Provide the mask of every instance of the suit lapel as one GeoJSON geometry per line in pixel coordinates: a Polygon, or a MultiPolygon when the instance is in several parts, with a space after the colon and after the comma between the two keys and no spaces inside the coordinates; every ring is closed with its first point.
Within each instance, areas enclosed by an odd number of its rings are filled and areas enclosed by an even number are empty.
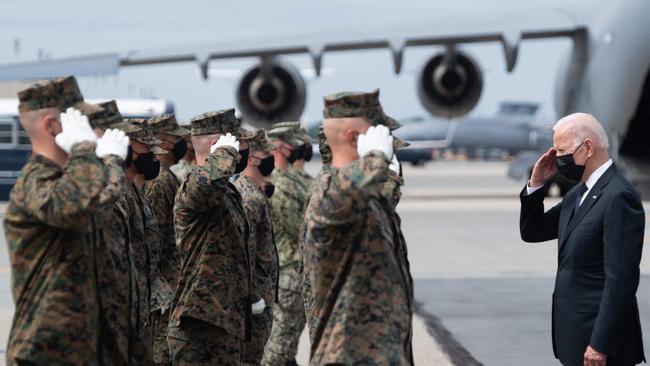
{"type": "MultiPolygon", "coordinates": [[[[602,191],[609,182],[616,172],[616,167],[612,164],[605,172],[587,194],[582,204],[574,215],[568,220],[570,216],[570,212],[566,212],[565,215],[568,221],[566,224],[562,240],[560,244],[560,248],[561,250],[570,235],[585,216],[602,195],[602,191]]],[[[578,199],[574,194],[573,199],[573,203],[578,199]]],[[[571,209],[573,209],[572,205],[571,209]]]]}

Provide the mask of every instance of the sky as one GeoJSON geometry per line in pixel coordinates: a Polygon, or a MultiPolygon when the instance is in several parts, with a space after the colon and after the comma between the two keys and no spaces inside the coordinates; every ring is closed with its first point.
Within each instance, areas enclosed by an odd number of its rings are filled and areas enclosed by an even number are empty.
{"type": "MultiPolygon", "coordinates": [[[[485,2],[458,0],[453,2],[404,0],[399,2],[332,0],[325,2],[298,0],[256,1],[159,1],[117,0],[109,2],[68,0],[55,2],[23,1],[4,4],[0,20],[0,63],[7,63],[36,60],[39,52],[53,58],[109,52],[125,52],[129,50],[183,47],[208,42],[256,38],[273,35],[290,40],[296,35],[315,34],[332,31],[359,31],[406,29],[430,30],[431,34],[464,32],[480,24],[485,29],[513,27],[511,23],[523,22],[567,2],[581,3],[569,0],[526,1],[504,0],[485,2]]],[[[124,98],[155,97],[169,99],[175,104],[178,119],[185,120],[206,111],[235,106],[234,96],[239,74],[257,63],[257,58],[211,61],[211,78],[205,81],[200,78],[197,66],[192,63],[122,68],[117,75],[78,78],[86,98],[124,98]]],[[[381,101],[387,113],[397,118],[430,115],[419,103],[415,85],[421,66],[443,49],[429,46],[406,49],[402,73],[395,76],[389,50],[358,51],[325,54],[323,62],[324,77],[307,79],[307,106],[301,121],[307,124],[321,119],[323,96],[340,90],[381,90],[381,101]]],[[[524,41],[521,45],[518,63],[513,73],[507,73],[502,48],[498,43],[463,46],[462,50],[473,56],[483,72],[484,86],[480,102],[471,114],[485,116],[495,113],[500,101],[529,101],[541,103],[548,118],[554,118],[553,93],[557,71],[570,47],[569,40],[524,41]]],[[[308,74],[313,65],[307,55],[283,58],[308,74]]]]}

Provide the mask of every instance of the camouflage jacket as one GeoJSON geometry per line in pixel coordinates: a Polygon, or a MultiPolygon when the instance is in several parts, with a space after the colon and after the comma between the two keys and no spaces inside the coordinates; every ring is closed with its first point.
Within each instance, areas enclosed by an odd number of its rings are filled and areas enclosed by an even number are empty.
{"type": "Polygon", "coordinates": [[[410,364],[408,350],[411,303],[409,297],[407,280],[402,273],[400,263],[394,252],[398,234],[395,229],[393,217],[394,208],[380,193],[380,185],[387,180],[388,162],[382,154],[372,153],[342,168],[332,168],[322,171],[316,179],[306,214],[306,229],[304,249],[305,268],[309,267],[310,282],[312,289],[313,302],[311,311],[315,316],[310,365],[321,365],[330,363],[357,364],[405,365],[410,364]]]}
{"type": "MultiPolygon", "coordinates": [[[[119,173],[119,168],[104,164],[95,154],[95,145],[90,143],[79,143],[73,147],[64,168],[40,155],[33,155],[29,158],[12,190],[4,221],[5,236],[9,251],[12,268],[12,293],[16,306],[7,349],[7,364],[14,365],[19,359],[37,364],[60,365],[97,365],[99,312],[94,263],[92,221],[93,216],[104,205],[110,205],[120,191],[106,190],[109,180],[109,169],[119,173]]],[[[120,159],[107,159],[108,165],[120,159]]]]}
{"type": "Polygon", "coordinates": [[[175,197],[179,184],[176,178],[169,168],[161,165],[159,175],[154,179],[145,183],[143,188],[143,192],[153,211],[156,217],[160,239],[160,267],[162,274],[170,285],[174,287],[177,283],[180,266],[180,257],[175,238],[173,209],[175,197]]]}
{"type": "MultiPolygon", "coordinates": [[[[305,192],[310,192],[311,190],[311,186],[313,179],[313,178],[310,174],[303,170],[297,170],[296,168],[295,172],[297,176],[301,179],[301,182],[304,188],[305,192]]],[[[309,198],[307,195],[307,199],[309,198]]]]}
{"type": "Polygon", "coordinates": [[[180,185],[184,181],[191,170],[192,166],[187,160],[183,159],[181,159],[178,163],[170,167],[171,172],[173,173],[180,185]]]}
{"type": "Polygon", "coordinates": [[[252,301],[256,302],[262,297],[268,305],[275,303],[278,277],[278,258],[273,235],[273,230],[271,218],[270,205],[264,192],[247,176],[241,175],[234,184],[241,194],[243,206],[248,220],[250,233],[249,240],[249,249],[253,282],[253,296],[252,301]]]}
{"type": "MultiPolygon", "coordinates": [[[[137,334],[139,314],[135,312],[139,309],[133,300],[137,286],[135,269],[129,245],[130,222],[127,195],[123,194],[117,202],[110,207],[109,214],[105,219],[95,221],[102,224],[97,226],[97,239],[95,249],[98,280],[98,288],[101,307],[101,332],[100,345],[103,365],[129,365],[134,364],[143,365],[150,364],[146,347],[137,334]]],[[[130,182],[122,181],[122,192],[130,189],[130,182]]]]}
{"type": "Polygon", "coordinates": [[[288,265],[302,262],[301,250],[299,240],[304,220],[304,213],[307,197],[307,193],[304,182],[295,169],[290,167],[283,171],[278,169],[274,170],[271,176],[272,181],[275,186],[275,191],[270,201],[271,205],[271,214],[276,245],[279,258],[279,266],[282,267],[288,265]]]}
{"type": "Polygon", "coordinates": [[[250,333],[250,313],[251,273],[248,249],[248,224],[239,193],[229,180],[235,169],[239,156],[236,150],[230,147],[221,147],[209,156],[206,166],[194,166],[177,193],[174,207],[176,236],[181,256],[181,271],[174,299],[170,322],[170,327],[178,327],[185,317],[198,319],[222,328],[231,335],[242,339],[250,333]]]}
{"type": "Polygon", "coordinates": [[[130,182],[125,190],[126,207],[128,211],[130,252],[136,272],[135,277],[136,284],[135,293],[132,297],[134,301],[134,314],[137,314],[138,333],[142,341],[147,345],[152,345],[153,339],[153,327],[151,313],[158,311],[164,312],[170,306],[173,290],[162,275],[160,271],[160,242],[157,223],[154,213],[142,192],[134,183],[130,182]]]}

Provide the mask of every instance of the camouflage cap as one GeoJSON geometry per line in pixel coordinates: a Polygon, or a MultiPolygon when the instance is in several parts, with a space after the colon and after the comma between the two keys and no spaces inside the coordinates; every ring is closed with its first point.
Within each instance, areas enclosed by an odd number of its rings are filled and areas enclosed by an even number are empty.
{"type": "Polygon", "coordinates": [[[230,133],[236,136],[240,140],[249,140],[255,137],[255,132],[247,130],[241,127],[241,120],[235,116],[235,108],[232,108],[216,111],[204,113],[195,117],[190,120],[192,136],[230,133]]]}
{"type": "Polygon", "coordinates": [[[174,114],[163,114],[163,115],[154,117],[149,119],[147,123],[149,127],[153,128],[156,134],[161,134],[182,137],[186,136],[190,134],[190,130],[178,124],[174,114]]]}
{"type": "Polygon", "coordinates": [[[111,128],[111,126],[115,124],[122,123],[124,119],[123,118],[119,111],[115,100],[110,101],[98,104],[96,105],[102,109],[88,115],[88,119],[90,124],[92,128],[100,128],[104,129],[111,128]]]}
{"type": "Polygon", "coordinates": [[[300,130],[300,122],[280,122],[272,125],[271,129],[267,131],[267,136],[270,141],[281,141],[287,143],[293,147],[297,147],[302,145],[305,143],[299,138],[300,130]]]}
{"type": "Polygon", "coordinates": [[[276,149],[275,145],[269,142],[264,131],[265,130],[258,130],[255,136],[252,140],[248,141],[248,145],[251,150],[263,152],[270,152],[276,149]]]}
{"type": "Polygon", "coordinates": [[[311,145],[312,143],[312,139],[304,128],[300,127],[297,136],[297,138],[303,142],[303,144],[307,144],[311,145]]]}
{"type": "Polygon", "coordinates": [[[49,108],[56,108],[63,112],[69,107],[73,107],[79,110],[86,115],[99,111],[101,108],[95,105],[84,102],[84,99],[79,88],[76,79],[72,76],[64,78],[60,78],[38,82],[21,91],[18,92],[19,106],[19,113],[49,108]]]}
{"type": "Polygon", "coordinates": [[[342,92],[333,94],[325,97],[323,113],[324,118],[337,118],[360,117],[365,119],[374,126],[380,124],[387,126],[390,130],[394,130],[402,126],[396,120],[386,115],[381,106],[379,99],[379,89],[369,93],[361,92],[342,92]]]}
{"type": "Polygon", "coordinates": [[[409,147],[411,144],[404,140],[395,136],[393,136],[393,147],[395,150],[398,149],[409,147]]]}
{"type": "Polygon", "coordinates": [[[155,130],[147,125],[147,119],[143,118],[130,118],[123,122],[112,126],[112,127],[123,131],[131,139],[135,141],[148,146],[154,150],[154,147],[158,147],[163,141],[155,137],[155,130]]]}

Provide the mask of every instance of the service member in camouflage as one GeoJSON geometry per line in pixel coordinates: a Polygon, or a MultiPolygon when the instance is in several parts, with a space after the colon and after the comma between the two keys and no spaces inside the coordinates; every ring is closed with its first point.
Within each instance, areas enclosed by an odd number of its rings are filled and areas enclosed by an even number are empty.
{"type": "Polygon", "coordinates": [[[189,134],[183,137],[186,143],[187,149],[185,154],[178,163],[170,167],[170,169],[176,177],[180,186],[185,179],[190,171],[192,166],[196,163],[195,159],[195,155],[193,145],[191,141],[191,137],[189,134]]]}
{"type": "Polygon", "coordinates": [[[299,122],[283,122],[274,124],[272,129],[268,131],[268,139],[275,144],[276,148],[273,152],[275,163],[275,169],[271,175],[275,190],[271,200],[272,219],[276,246],[279,258],[279,273],[278,298],[273,310],[273,324],[271,334],[266,346],[262,365],[289,365],[296,364],[295,359],[300,336],[305,325],[304,310],[302,295],[302,258],[300,244],[300,234],[302,230],[307,195],[305,183],[291,164],[299,158],[300,147],[304,143],[298,138],[299,122]]]}
{"type": "Polygon", "coordinates": [[[136,284],[132,298],[134,305],[138,335],[145,345],[152,358],[154,351],[154,345],[155,321],[158,313],[165,313],[170,307],[174,289],[173,284],[169,284],[161,271],[161,240],[159,234],[157,219],[153,210],[142,190],[145,183],[156,178],[160,170],[160,162],[155,158],[168,152],[160,147],[162,141],[156,138],[154,129],[149,127],[146,119],[136,118],[114,126],[123,130],[131,138],[130,155],[126,160],[128,183],[125,192],[126,208],[128,212],[130,253],[136,270],[135,280],[136,284]]]}
{"type": "Polygon", "coordinates": [[[35,84],[18,93],[20,122],[32,144],[32,153],[11,192],[4,221],[5,238],[8,245],[12,270],[12,293],[15,303],[15,310],[6,353],[7,365],[99,365],[99,317],[93,248],[92,216],[113,203],[121,193],[111,176],[117,172],[118,182],[123,175],[121,164],[128,143],[122,134],[112,132],[99,143],[86,118],[79,110],[85,113],[97,112],[97,107],[85,103],[74,78],[70,77],[35,84]]]}
{"type": "Polygon", "coordinates": [[[300,151],[300,157],[291,165],[302,179],[307,192],[310,190],[311,182],[313,178],[310,174],[305,171],[304,167],[305,163],[311,161],[313,154],[313,150],[312,143],[311,139],[304,128],[299,127],[297,131],[296,136],[303,144],[299,147],[300,151]]]}
{"type": "MultiPolygon", "coordinates": [[[[190,131],[178,125],[174,114],[165,114],[147,120],[148,127],[154,129],[156,138],[163,142],[159,145],[165,150],[165,154],[159,154],[155,156],[160,163],[160,170],[158,175],[155,179],[145,182],[143,192],[147,200],[150,204],[156,216],[160,238],[160,271],[170,285],[175,289],[180,269],[180,257],[175,238],[173,209],[176,193],[179,187],[178,180],[170,170],[170,166],[177,163],[185,154],[187,150],[187,146],[183,136],[188,135],[190,131]]],[[[154,361],[159,365],[171,365],[166,338],[169,317],[169,313],[155,312],[154,317],[154,361]]],[[[172,299],[168,299],[170,304],[172,299]]]]}
{"type": "Polygon", "coordinates": [[[250,342],[246,343],[243,359],[243,365],[259,365],[263,355],[265,346],[270,334],[273,320],[272,305],[276,300],[276,296],[278,276],[278,259],[273,234],[273,230],[271,218],[270,204],[264,190],[265,184],[265,177],[271,173],[274,167],[273,156],[271,152],[276,147],[269,143],[263,130],[258,130],[255,138],[248,142],[250,153],[247,166],[234,184],[241,194],[243,205],[249,224],[250,232],[249,247],[253,284],[253,311],[252,336],[250,342]]]}
{"type": "Polygon", "coordinates": [[[181,270],[173,304],[167,338],[170,352],[174,365],[240,365],[244,342],[251,337],[251,277],[250,258],[248,248],[249,230],[245,212],[238,191],[229,181],[232,175],[241,172],[245,168],[247,151],[244,141],[253,138],[254,134],[242,129],[233,109],[206,113],[191,119],[192,139],[198,161],[177,193],[174,210],[176,236],[181,256],[181,270]]]}
{"type": "Polygon", "coordinates": [[[388,128],[392,120],[383,113],[376,93],[340,93],[325,98],[324,129],[332,155],[331,168],[323,170],[315,180],[305,217],[307,229],[304,246],[305,268],[310,268],[309,275],[313,299],[311,311],[316,320],[312,332],[311,364],[360,364],[405,365],[413,364],[410,355],[410,333],[412,308],[408,280],[402,270],[400,260],[395,254],[399,233],[395,227],[393,216],[394,207],[381,193],[381,187],[388,178],[389,163],[393,155],[393,141],[388,128]]]}
{"type": "MultiPolygon", "coordinates": [[[[142,365],[153,364],[149,350],[139,337],[135,304],[131,300],[136,284],[136,271],[129,246],[130,216],[126,194],[122,194],[116,203],[95,218],[96,226],[95,255],[99,300],[101,307],[100,322],[100,354],[103,365],[142,365]]],[[[107,129],[112,128],[122,123],[123,119],[114,100],[98,105],[103,109],[99,112],[90,114],[89,121],[99,138],[103,138],[107,129]]],[[[121,191],[125,192],[130,189],[131,182],[123,178],[119,183],[121,191]]],[[[124,172],[123,161],[120,165],[120,170],[124,172]]]]}

